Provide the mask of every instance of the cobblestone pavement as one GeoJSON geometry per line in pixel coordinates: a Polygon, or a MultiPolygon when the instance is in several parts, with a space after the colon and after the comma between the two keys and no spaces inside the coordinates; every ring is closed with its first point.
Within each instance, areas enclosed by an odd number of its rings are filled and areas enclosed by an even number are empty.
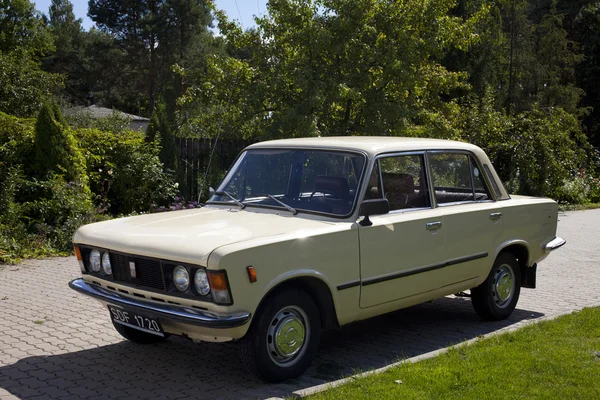
{"type": "Polygon", "coordinates": [[[519,322],[570,310],[575,310],[600,302],[600,275],[598,265],[600,246],[600,210],[561,214],[557,233],[569,243],[540,264],[538,271],[538,290],[522,290],[521,299],[512,317],[502,322],[483,322],[473,313],[469,299],[448,297],[325,333],[318,357],[302,377],[283,384],[264,384],[249,376],[240,364],[235,344],[197,344],[176,338],[160,344],[145,346],[126,342],[117,334],[109,321],[108,311],[95,301],[67,288],[68,281],[79,276],[77,263],[73,257],[29,261],[15,266],[0,266],[0,399],[69,398],[103,399],[108,398],[265,398],[289,394],[294,391],[337,379],[357,371],[382,367],[403,358],[416,356],[513,325],[519,322]]]}

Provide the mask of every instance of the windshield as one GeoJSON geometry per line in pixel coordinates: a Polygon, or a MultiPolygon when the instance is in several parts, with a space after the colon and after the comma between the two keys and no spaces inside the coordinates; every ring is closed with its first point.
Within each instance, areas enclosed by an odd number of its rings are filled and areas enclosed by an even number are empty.
{"type": "Polygon", "coordinates": [[[320,150],[292,149],[257,149],[244,151],[208,202],[236,203],[229,195],[241,202],[246,206],[266,206],[287,209],[282,203],[299,212],[315,212],[346,216],[352,212],[365,163],[365,156],[355,153],[320,150]]]}

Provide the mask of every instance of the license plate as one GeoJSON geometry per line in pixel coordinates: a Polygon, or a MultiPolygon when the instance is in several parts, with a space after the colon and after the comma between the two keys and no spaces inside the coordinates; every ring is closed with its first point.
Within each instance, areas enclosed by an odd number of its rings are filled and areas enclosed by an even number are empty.
{"type": "Polygon", "coordinates": [[[164,332],[158,320],[150,317],[139,314],[136,312],[118,307],[108,305],[112,321],[119,324],[138,330],[158,336],[165,337],[164,332]]]}

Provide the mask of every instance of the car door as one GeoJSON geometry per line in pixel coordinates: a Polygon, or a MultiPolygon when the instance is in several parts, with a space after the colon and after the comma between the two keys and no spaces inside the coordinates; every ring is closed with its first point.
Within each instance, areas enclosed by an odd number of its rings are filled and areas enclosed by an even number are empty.
{"type": "Polygon", "coordinates": [[[495,252],[502,234],[502,212],[501,203],[494,201],[490,190],[483,176],[483,171],[473,154],[465,152],[438,151],[428,153],[432,184],[437,207],[442,213],[446,235],[445,252],[449,266],[444,269],[442,278],[446,285],[458,284],[462,282],[471,282],[487,275],[494,261],[495,252]]]}
{"type": "Polygon", "coordinates": [[[359,226],[361,273],[360,308],[366,308],[388,302],[407,298],[440,287],[441,283],[436,272],[445,258],[444,252],[445,234],[443,217],[439,210],[433,209],[428,182],[426,178],[425,157],[424,153],[407,153],[382,157],[376,160],[364,199],[387,198],[390,204],[390,214],[370,217],[372,226],[359,226]]]}

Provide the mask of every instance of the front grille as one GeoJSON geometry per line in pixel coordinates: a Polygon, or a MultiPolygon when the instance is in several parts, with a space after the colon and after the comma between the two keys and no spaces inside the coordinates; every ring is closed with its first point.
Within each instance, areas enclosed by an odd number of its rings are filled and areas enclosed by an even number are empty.
{"type": "Polygon", "coordinates": [[[116,282],[122,282],[161,290],[165,290],[163,275],[160,261],[140,258],[120,254],[110,253],[110,258],[112,267],[113,277],[116,282]],[[134,261],[136,272],[136,277],[132,278],[129,263],[134,261]]]}

